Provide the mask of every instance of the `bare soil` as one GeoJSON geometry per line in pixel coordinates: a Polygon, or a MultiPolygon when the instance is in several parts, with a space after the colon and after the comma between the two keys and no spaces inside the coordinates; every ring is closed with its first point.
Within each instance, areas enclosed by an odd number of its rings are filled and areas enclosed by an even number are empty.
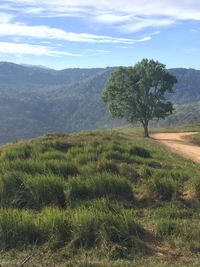
{"type": "Polygon", "coordinates": [[[187,136],[197,134],[197,132],[181,132],[177,133],[160,133],[152,134],[151,136],[153,139],[158,141],[168,147],[175,152],[186,158],[191,160],[196,163],[200,163],[200,146],[195,145],[191,143],[187,140],[184,138],[187,137],[187,136]]]}

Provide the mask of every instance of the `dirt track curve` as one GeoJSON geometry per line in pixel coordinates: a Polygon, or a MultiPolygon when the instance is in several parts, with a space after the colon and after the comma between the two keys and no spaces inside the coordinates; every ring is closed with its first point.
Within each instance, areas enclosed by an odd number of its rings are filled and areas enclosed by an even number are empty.
{"type": "Polygon", "coordinates": [[[199,146],[192,144],[185,139],[183,138],[186,137],[186,136],[196,134],[196,132],[188,132],[186,133],[183,132],[179,133],[160,133],[152,134],[151,136],[153,139],[158,141],[162,143],[168,147],[172,150],[186,158],[191,159],[193,162],[200,163],[200,146],[199,146]]]}

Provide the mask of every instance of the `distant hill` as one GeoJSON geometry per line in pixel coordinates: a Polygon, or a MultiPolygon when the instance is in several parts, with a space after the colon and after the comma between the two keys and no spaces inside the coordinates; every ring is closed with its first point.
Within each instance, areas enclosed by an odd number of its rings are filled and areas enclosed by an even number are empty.
{"type": "MultiPolygon", "coordinates": [[[[59,71],[35,66],[27,66],[4,62],[0,62],[0,143],[12,141],[18,139],[29,138],[43,134],[53,132],[71,132],[83,130],[117,126],[124,124],[118,120],[112,120],[109,118],[106,105],[101,100],[101,95],[106,81],[114,68],[74,69],[67,69],[59,71]]],[[[198,101],[200,101],[200,71],[191,69],[183,69],[170,69],[169,71],[177,76],[179,82],[175,87],[175,94],[170,99],[177,104],[177,112],[171,117],[161,124],[173,125],[182,122],[186,123],[191,122],[196,122],[200,120],[200,109],[198,101]]]]}

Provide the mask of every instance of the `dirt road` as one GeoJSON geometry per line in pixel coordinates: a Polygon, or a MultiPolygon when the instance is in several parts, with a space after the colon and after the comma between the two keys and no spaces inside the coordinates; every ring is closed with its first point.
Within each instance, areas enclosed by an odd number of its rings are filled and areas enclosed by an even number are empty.
{"type": "Polygon", "coordinates": [[[181,132],[183,133],[160,133],[152,134],[151,137],[156,140],[162,143],[168,147],[172,150],[186,158],[190,159],[195,162],[198,163],[200,163],[200,146],[199,146],[189,143],[189,141],[185,140],[184,137],[187,137],[185,136],[196,134],[196,132],[189,132],[185,133],[181,132]]]}

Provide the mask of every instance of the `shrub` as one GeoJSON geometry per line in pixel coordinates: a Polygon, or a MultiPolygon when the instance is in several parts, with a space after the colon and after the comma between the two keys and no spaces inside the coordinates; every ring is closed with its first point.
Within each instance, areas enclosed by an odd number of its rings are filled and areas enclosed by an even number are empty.
{"type": "Polygon", "coordinates": [[[111,198],[118,199],[124,199],[131,200],[133,196],[132,188],[128,181],[124,178],[116,175],[112,175],[107,173],[102,173],[104,174],[98,174],[92,177],[85,178],[83,177],[75,177],[70,179],[67,186],[68,188],[68,193],[69,199],[75,200],[76,199],[89,199],[103,197],[107,196],[111,198]]]}
{"type": "Polygon", "coordinates": [[[151,158],[151,155],[149,151],[141,147],[136,146],[131,148],[130,149],[129,151],[130,155],[138,156],[144,158],[151,158]]]}
{"type": "Polygon", "coordinates": [[[171,200],[173,196],[177,193],[177,183],[171,178],[165,177],[161,178],[157,177],[153,177],[146,181],[145,186],[146,192],[148,197],[152,197],[157,198],[164,200],[171,200]]]}

